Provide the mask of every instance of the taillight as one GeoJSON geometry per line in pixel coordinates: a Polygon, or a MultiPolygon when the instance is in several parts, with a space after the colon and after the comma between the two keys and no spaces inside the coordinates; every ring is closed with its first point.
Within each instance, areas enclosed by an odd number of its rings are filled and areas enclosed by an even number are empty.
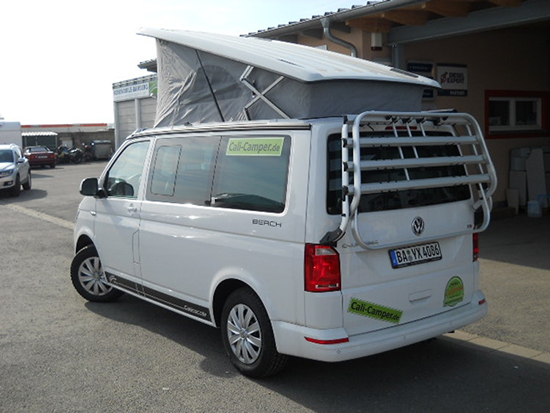
{"type": "Polygon", "coordinates": [[[474,262],[478,260],[479,252],[479,246],[478,233],[474,233],[473,236],[473,260],[474,262]]]}
{"type": "Polygon", "coordinates": [[[334,248],[327,246],[310,244],[306,244],[305,253],[305,290],[309,292],[317,292],[338,291],[341,287],[341,279],[339,253],[334,248]]]}

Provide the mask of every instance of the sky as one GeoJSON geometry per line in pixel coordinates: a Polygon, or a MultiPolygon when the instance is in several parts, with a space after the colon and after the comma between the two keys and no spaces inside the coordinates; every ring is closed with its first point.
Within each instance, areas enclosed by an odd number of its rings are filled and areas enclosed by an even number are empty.
{"type": "Polygon", "coordinates": [[[188,30],[234,35],[246,34],[342,8],[349,8],[355,4],[364,5],[367,1],[281,0],[99,0],[83,2],[71,0],[7,0],[2,7],[2,20],[0,24],[0,119],[19,122],[23,125],[97,123],[112,123],[114,118],[112,84],[117,82],[151,74],[137,67],[140,62],[156,58],[155,39],[136,35],[140,27],[149,27],[188,30]]]}

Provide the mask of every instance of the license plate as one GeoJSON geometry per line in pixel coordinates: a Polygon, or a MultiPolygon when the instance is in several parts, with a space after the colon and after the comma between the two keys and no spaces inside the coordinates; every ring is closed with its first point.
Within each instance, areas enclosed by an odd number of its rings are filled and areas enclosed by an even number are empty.
{"type": "Polygon", "coordinates": [[[435,242],[431,243],[391,250],[389,252],[391,263],[393,268],[398,268],[420,264],[432,261],[442,260],[442,255],[439,243],[435,242]]]}

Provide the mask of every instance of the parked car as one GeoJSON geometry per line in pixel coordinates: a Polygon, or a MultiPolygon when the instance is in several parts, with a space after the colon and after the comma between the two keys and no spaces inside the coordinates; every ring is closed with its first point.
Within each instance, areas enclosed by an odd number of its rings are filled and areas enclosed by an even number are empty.
{"type": "Polygon", "coordinates": [[[47,165],[51,168],[55,168],[56,164],[57,158],[55,153],[45,146],[30,146],[25,148],[23,154],[29,161],[31,167],[39,166],[44,167],[47,165]]]}
{"type": "Polygon", "coordinates": [[[22,185],[25,190],[31,190],[32,181],[29,160],[22,156],[21,150],[17,145],[11,144],[0,144],[0,190],[4,190],[9,191],[10,195],[15,197],[19,196],[22,185]]]}
{"type": "Polygon", "coordinates": [[[281,42],[198,33],[150,29],[141,33],[159,37],[159,54],[171,62],[159,68],[159,108],[154,129],[134,132],[119,148],[100,177],[86,178],[81,185],[82,201],[77,215],[71,276],[74,287],[87,301],[110,302],[126,293],[219,329],[223,343],[232,364],[246,376],[263,377],[278,373],[290,356],[330,362],[356,359],[436,337],[481,319],[489,308],[479,284],[478,234],[490,224],[491,195],[496,187],[496,174],[478,123],[470,115],[448,111],[434,112],[420,111],[423,89],[439,87],[435,81],[363,60],[281,42]],[[171,86],[180,77],[187,97],[171,86]],[[195,81],[208,72],[208,81],[195,81]]]}

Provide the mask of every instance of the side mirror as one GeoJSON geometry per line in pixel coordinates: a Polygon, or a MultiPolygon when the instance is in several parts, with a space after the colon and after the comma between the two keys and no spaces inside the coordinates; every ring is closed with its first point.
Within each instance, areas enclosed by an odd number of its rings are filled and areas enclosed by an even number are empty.
{"type": "Polygon", "coordinates": [[[86,178],[81,182],[80,189],[80,194],[86,196],[98,196],[99,188],[98,178],[86,178]]]}

